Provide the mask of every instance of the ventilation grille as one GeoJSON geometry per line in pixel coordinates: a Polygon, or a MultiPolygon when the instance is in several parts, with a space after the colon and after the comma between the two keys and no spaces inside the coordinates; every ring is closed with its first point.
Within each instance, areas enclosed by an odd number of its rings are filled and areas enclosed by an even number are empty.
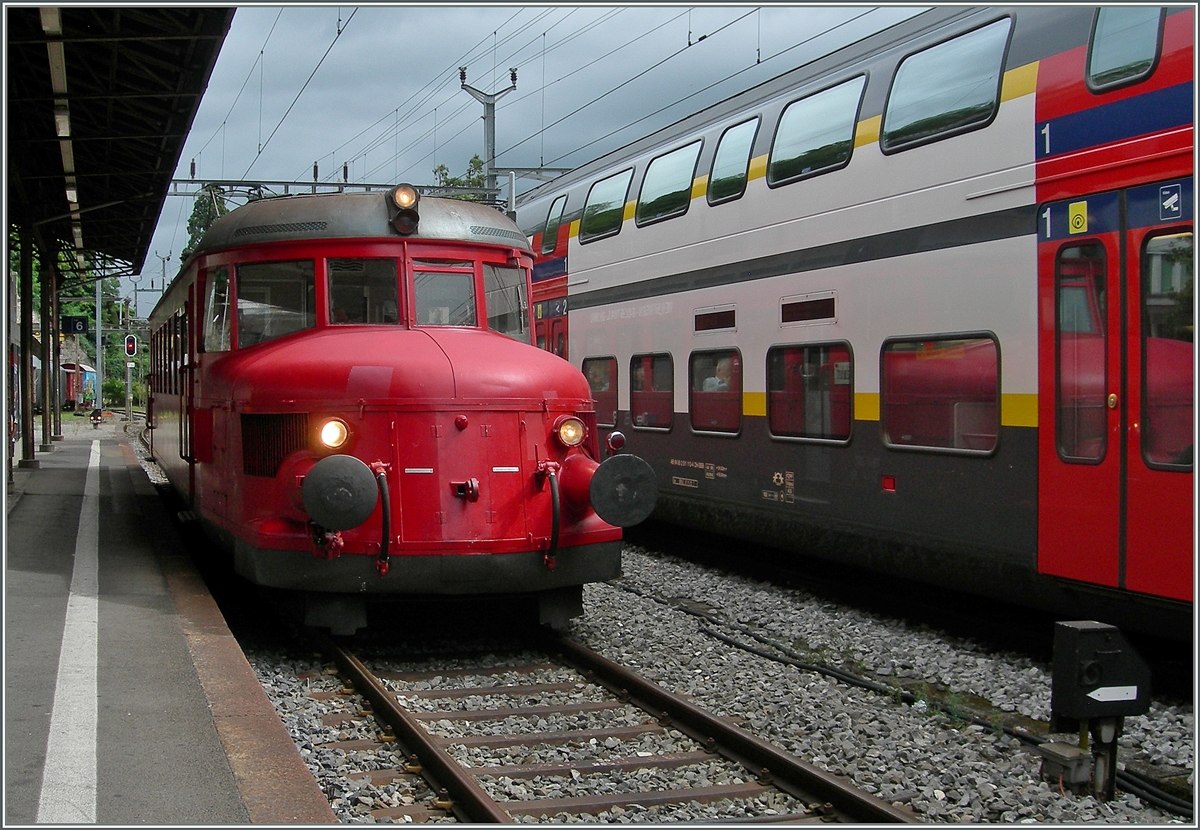
{"type": "Polygon", "coordinates": [[[291,453],[308,445],[308,419],[306,414],[287,414],[265,415],[242,414],[241,420],[244,474],[250,476],[274,477],[283,459],[291,453]]]}
{"type": "Polygon", "coordinates": [[[524,235],[517,232],[500,228],[481,226],[471,226],[470,231],[474,234],[482,236],[497,236],[518,241],[522,244],[528,244],[528,240],[524,235]]]}
{"type": "Polygon", "coordinates": [[[315,232],[324,230],[328,227],[328,223],[323,221],[313,221],[309,222],[287,223],[241,227],[233,233],[234,238],[251,235],[315,232]]]}

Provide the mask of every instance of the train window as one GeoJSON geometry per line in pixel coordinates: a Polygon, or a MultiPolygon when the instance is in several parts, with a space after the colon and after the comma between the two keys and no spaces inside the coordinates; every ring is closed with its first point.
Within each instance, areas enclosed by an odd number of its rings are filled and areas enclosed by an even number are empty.
{"type": "Polygon", "coordinates": [[[1106,312],[1106,262],[1103,246],[1094,243],[1067,247],[1059,252],[1056,264],[1056,294],[1057,316],[1056,345],[1056,432],[1058,453],[1063,460],[1097,463],[1105,457],[1107,429],[1106,391],[1107,387],[1107,343],[1104,323],[1106,312]]]}
{"type": "Polygon", "coordinates": [[[228,269],[223,267],[210,271],[207,278],[205,312],[204,352],[221,352],[230,350],[229,282],[228,269]]]}
{"type": "Polygon", "coordinates": [[[1099,9],[1096,14],[1089,48],[1087,82],[1092,91],[1103,91],[1142,80],[1152,73],[1160,55],[1162,25],[1166,10],[1154,7],[1132,7],[1107,7],[1099,9]]]}
{"type": "Polygon", "coordinates": [[[397,276],[396,260],[392,259],[331,259],[327,261],[327,276],[330,324],[394,324],[399,322],[397,276]]]}
{"type": "Polygon", "coordinates": [[[417,324],[439,326],[477,326],[474,272],[435,271],[423,270],[417,264],[413,275],[417,324]]]}
{"type": "Polygon", "coordinates": [[[647,168],[636,210],[636,223],[639,227],[686,213],[690,204],[692,186],[701,145],[699,140],[691,144],[655,158],[647,168]]]}
{"type": "Polygon", "coordinates": [[[1006,18],[909,56],[901,64],[894,77],[882,122],[881,147],[886,152],[899,150],[987,125],[997,112],[1004,59],[1011,22],[1006,18]]]}
{"type": "Polygon", "coordinates": [[[582,369],[588,381],[593,397],[596,401],[596,415],[598,424],[604,426],[616,426],[618,405],[617,394],[617,360],[611,357],[587,358],[582,362],[582,369]]]}
{"type": "Polygon", "coordinates": [[[845,343],[811,344],[774,347],[767,354],[768,399],[767,404],[768,425],[771,435],[779,437],[849,441],[852,421],[853,383],[853,364],[849,345],[845,343]]]}
{"type": "Polygon", "coordinates": [[[767,180],[770,187],[788,183],[844,167],[849,163],[854,141],[855,128],[866,78],[860,75],[846,82],[789,104],[780,119],[767,167],[767,180]]]}
{"type": "Polygon", "coordinates": [[[486,314],[489,328],[520,342],[530,343],[530,336],[528,322],[529,312],[526,288],[526,273],[523,269],[484,264],[483,269],[486,314]]]}
{"type": "Polygon", "coordinates": [[[1193,233],[1185,232],[1152,237],[1146,242],[1142,257],[1142,349],[1143,353],[1142,410],[1142,451],[1148,465],[1190,471],[1194,463],[1193,403],[1194,377],[1194,278],[1193,233]]]}
{"type": "Polygon", "coordinates": [[[709,205],[714,205],[739,198],[744,193],[747,182],[750,156],[759,125],[758,117],[728,128],[723,134],[717,146],[709,181],[707,197],[709,205]]]}
{"type": "Polygon", "coordinates": [[[670,354],[643,354],[632,356],[630,371],[630,406],[632,423],[635,428],[669,430],[673,424],[674,413],[673,398],[673,362],[670,354]]]}
{"type": "Polygon", "coordinates": [[[623,219],[625,202],[634,170],[631,168],[594,183],[585,204],[579,235],[579,243],[585,243],[619,233],[623,219]]]}
{"type": "Polygon", "coordinates": [[[726,350],[693,352],[689,359],[689,410],[693,430],[705,432],[736,433],[740,432],[742,409],[742,377],[740,353],[736,350],[726,350]]]}
{"type": "Polygon", "coordinates": [[[892,341],[884,343],[881,359],[881,422],[886,445],[897,447],[934,449],[986,453],[996,449],[999,433],[999,353],[996,341],[990,335],[967,338],[957,336],[892,341]]]}
{"type": "Polygon", "coordinates": [[[236,284],[239,349],[315,326],[315,287],[314,264],[312,260],[243,264],[236,266],[236,284]]]}
{"type": "Polygon", "coordinates": [[[555,199],[551,206],[543,233],[540,251],[543,255],[553,254],[557,246],[557,241],[567,198],[566,193],[555,199]]]}

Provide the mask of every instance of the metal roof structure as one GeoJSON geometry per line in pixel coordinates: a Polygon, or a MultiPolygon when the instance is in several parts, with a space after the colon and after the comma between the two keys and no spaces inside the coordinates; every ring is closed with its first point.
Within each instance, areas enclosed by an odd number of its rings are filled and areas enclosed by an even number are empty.
{"type": "Polygon", "coordinates": [[[236,9],[231,7],[129,6],[6,6],[4,20],[6,48],[6,193],[9,224],[33,226],[46,249],[71,252],[71,263],[103,264],[106,276],[141,271],[184,144],[236,9]]]}

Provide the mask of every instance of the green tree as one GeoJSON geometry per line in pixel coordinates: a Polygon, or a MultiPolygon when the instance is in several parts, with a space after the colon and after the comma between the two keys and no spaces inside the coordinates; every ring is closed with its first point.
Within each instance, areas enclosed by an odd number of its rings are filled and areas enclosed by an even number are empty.
{"type": "MultiPolygon", "coordinates": [[[[443,163],[432,169],[439,187],[486,188],[486,176],[484,172],[484,163],[481,157],[476,154],[470,159],[466,173],[462,177],[451,176],[448,167],[443,163]]],[[[478,201],[480,197],[465,194],[452,197],[472,201],[478,201]]]]}
{"type": "Polygon", "coordinates": [[[188,222],[189,241],[180,254],[179,262],[182,264],[198,246],[204,234],[216,219],[230,211],[228,205],[219,186],[210,184],[203,187],[196,197],[192,213],[188,222]]]}

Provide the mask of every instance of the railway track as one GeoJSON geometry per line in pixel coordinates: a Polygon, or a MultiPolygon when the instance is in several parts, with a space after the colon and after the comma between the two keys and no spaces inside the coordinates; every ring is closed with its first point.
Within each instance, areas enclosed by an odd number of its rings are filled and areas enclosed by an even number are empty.
{"type": "Polygon", "coordinates": [[[679,805],[703,804],[704,821],[891,823],[918,821],[909,810],[899,809],[749,734],[737,724],[717,717],[574,642],[545,632],[534,660],[528,655],[475,661],[456,670],[420,671],[371,670],[361,658],[329,639],[321,646],[336,664],[347,686],[370,702],[369,712],[385,725],[382,740],[394,740],[406,762],[401,769],[372,771],[371,778],[378,781],[421,775],[435,795],[428,801],[377,811],[376,817],[411,823],[452,817],[467,823],[589,820],[651,810],[656,820],[695,820],[671,815],[679,805]],[[528,797],[533,792],[556,792],[556,797],[528,797]]]}

